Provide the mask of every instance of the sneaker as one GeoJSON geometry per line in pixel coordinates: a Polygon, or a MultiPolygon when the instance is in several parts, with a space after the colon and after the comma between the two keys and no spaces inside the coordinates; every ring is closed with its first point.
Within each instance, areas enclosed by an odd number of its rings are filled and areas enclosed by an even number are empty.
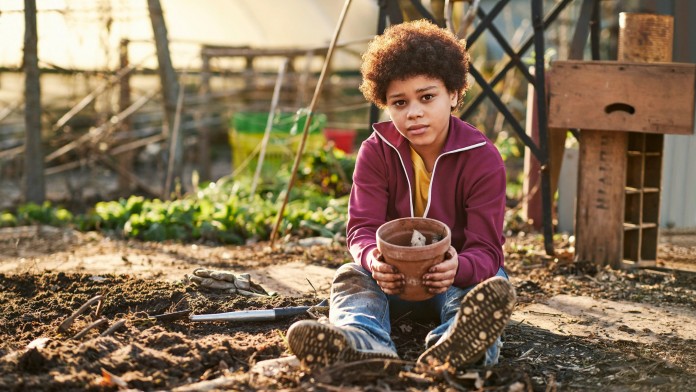
{"type": "Polygon", "coordinates": [[[428,349],[419,357],[418,362],[433,365],[446,363],[455,368],[459,368],[474,363],[482,358],[487,350],[497,339],[502,333],[512,314],[516,299],[514,287],[505,279],[501,277],[494,277],[479,284],[466,294],[462,300],[454,321],[443,337],[438,343],[428,349]]]}
{"type": "Polygon", "coordinates": [[[327,324],[323,324],[313,320],[303,320],[293,324],[288,331],[287,338],[290,351],[309,367],[326,366],[339,362],[350,362],[368,359],[382,358],[389,359],[399,359],[398,355],[394,351],[375,341],[367,333],[356,328],[338,327],[327,324]]]}

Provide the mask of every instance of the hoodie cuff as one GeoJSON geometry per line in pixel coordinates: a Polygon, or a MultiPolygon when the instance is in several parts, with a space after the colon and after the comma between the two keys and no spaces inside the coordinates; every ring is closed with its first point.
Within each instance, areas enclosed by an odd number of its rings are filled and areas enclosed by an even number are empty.
{"type": "Polygon", "coordinates": [[[467,258],[460,255],[458,258],[459,260],[457,272],[454,279],[453,285],[461,288],[465,288],[477,284],[473,275],[473,269],[471,264],[467,258]]]}
{"type": "Polygon", "coordinates": [[[377,247],[376,245],[372,245],[367,247],[363,250],[361,259],[360,263],[363,268],[367,271],[371,273],[373,272],[372,268],[372,264],[374,260],[373,253],[373,252],[377,247]]]}

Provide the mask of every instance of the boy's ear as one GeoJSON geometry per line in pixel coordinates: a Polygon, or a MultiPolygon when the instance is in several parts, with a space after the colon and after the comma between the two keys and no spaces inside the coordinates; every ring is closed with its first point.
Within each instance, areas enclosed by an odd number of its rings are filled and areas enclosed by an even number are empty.
{"type": "Polygon", "coordinates": [[[450,98],[451,108],[455,108],[457,107],[459,96],[458,98],[459,93],[455,91],[450,93],[450,98]]]}

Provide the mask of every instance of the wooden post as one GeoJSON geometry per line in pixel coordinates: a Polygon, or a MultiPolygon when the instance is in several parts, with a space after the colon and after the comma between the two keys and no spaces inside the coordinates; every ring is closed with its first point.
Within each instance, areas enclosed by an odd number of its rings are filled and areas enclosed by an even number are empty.
{"type": "Polygon", "coordinates": [[[201,58],[202,62],[201,71],[201,78],[199,92],[201,99],[200,109],[196,111],[196,117],[199,124],[197,128],[198,130],[198,166],[200,180],[207,181],[211,179],[210,144],[210,130],[205,121],[211,113],[210,108],[211,99],[210,95],[211,91],[210,82],[211,75],[210,62],[210,57],[202,50],[201,58]]]}
{"type": "MultiPolygon", "coordinates": [[[[121,173],[131,172],[133,164],[132,163],[134,153],[131,151],[120,155],[117,159],[120,170],[118,172],[118,181],[119,191],[125,196],[129,194],[132,188],[132,183],[129,177],[121,173]]],[[[125,111],[131,104],[130,73],[126,73],[119,81],[119,112],[125,111]]],[[[120,65],[121,70],[126,69],[129,65],[129,61],[128,50],[129,40],[123,39],[120,43],[119,51],[120,65]]],[[[130,116],[121,122],[119,126],[119,131],[124,133],[131,131],[131,123],[130,116]]],[[[128,138],[125,142],[131,141],[128,138]]]]}
{"type": "MultiPolygon", "coordinates": [[[[247,55],[245,58],[245,68],[243,72],[244,84],[245,92],[249,93],[254,90],[256,86],[254,66],[254,62],[255,56],[251,55],[247,55]]],[[[251,94],[248,95],[251,96],[251,94]]]]}
{"type": "Polygon", "coordinates": [[[179,131],[175,137],[173,130],[175,123],[177,99],[179,91],[179,85],[175,71],[172,64],[169,49],[167,31],[162,8],[159,0],[148,0],[148,7],[154,35],[159,66],[158,68],[162,86],[166,129],[169,136],[169,141],[170,145],[169,152],[174,155],[169,159],[173,159],[173,168],[172,173],[167,173],[165,184],[165,188],[163,194],[169,195],[173,189],[174,183],[174,178],[181,178],[183,171],[183,133],[179,131]]]}
{"type": "MultiPolygon", "coordinates": [[[[539,231],[543,228],[543,217],[541,183],[541,164],[527,146],[524,153],[524,168],[523,191],[524,197],[522,204],[521,213],[524,219],[532,221],[532,226],[539,231]]],[[[565,144],[567,129],[561,129],[548,127],[548,147],[549,153],[548,162],[550,177],[551,201],[557,189],[558,185],[565,144]]],[[[536,92],[533,84],[528,84],[525,131],[535,143],[539,144],[539,130],[537,114],[537,101],[536,92]]],[[[552,204],[551,211],[552,217],[557,216],[552,204]]],[[[530,67],[530,73],[534,76],[534,69],[530,67]]],[[[548,82],[551,75],[544,79],[548,82]]]]}
{"type": "Polygon", "coordinates": [[[41,117],[42,109],[41,105],[40,74],[38,63],[37,40],[36,0],[24,0],[25,10],[24,60],[23,58],[25,77],[25,151],[24,180],[23,184],[25,201],[40,204],[45,200],[45,186],[43,158],[43,151],[41,143],[41,117]]]}
{"type": "Polygon", "coordinates": [[[609,264],[615,268],[619,268],[623,255],[622,239],[624,202],[624,184],[626,169],[627,132],[582,130],[580,138],[580,164],[578,174],[578,199],[576,215],[576,258],[580,260],[592,260],[600,267],[609,264]]]}
{"type": "MultiPolygon", "coordinates": [[[[623,267],[651,267],[656,265],[658,238],[659,212],[664,138],[664,134],[650,134],[632,132],[628,133],[626,189],[625,200],[624,248],[623,267]]],[[[674,17],[666,15],[621,13],[619,19],[618,61],[645,62],[672,62],[674,17]]]]}
{"type": "Polygon", "coordinates": [[[303,58],[305,62],[303,71],[300,75],[296,86],[297,90],[295,106],[297,107],[301,107],[305,106],[306,98],[307,94],[308,84],[311,72],[311,67],[315,52],[314,50],[308,50],[303,58]]]}

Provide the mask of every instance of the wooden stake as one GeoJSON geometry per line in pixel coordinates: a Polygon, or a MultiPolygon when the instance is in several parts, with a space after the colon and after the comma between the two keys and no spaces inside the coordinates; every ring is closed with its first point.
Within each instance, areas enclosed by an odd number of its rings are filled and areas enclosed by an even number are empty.
{"type": "Polygon", "coordinates": [[[25,124],[26,128],[25,137],[26,152],[24,158],[24,170],[23,193],[25,202],[43,203],[45,196],[45,186],[43,156],[43,151],[41,141],[41,110],[40,73],[38,65],[38,59],[37,46],[38,42],[36,12],[36,0],[25,0],[25,27],[23,60],[25,75],[25,124]]]}
{"type": "Polygon", "coordinates": [[[253,179],[249,196],[253,199],[263,164],[264,158],[272,127],[275,113],[277,107],[285,73],[289,62],[287,57],[280,66],[274,89],[271,105],[260,149],[255,172],[253,179]]]}
{"type": "Polygon", "coordinates": [[[182,164],[183,156],[182,146],[183,140],[183,134],[180,129],[180,121],[183,107],[184,89],[180,87],[177,100],[176,111],[174,117],[174,122],[171,128],[169,151],[169,157],[165,185],[162,192],[162,198],[166,200],[170,199],[171,192],[173,187],[175,178],[181,178],[181,168],[176,168],[182,164]]]}
{"type": "MultiPolygon", "coordinates": [[[[181,177],[183,165],[183,147],[182,138],[183,134],[179,132],[174,133],[177,99],[180,87],[171,60],[166,26],[161,5],[160,0],[147,0],[148,8],[153,29],[156,46],[159,67],[158,67],[162,88],[165,117],[165,121],[170,139],[170,152],[172,155],[171,170],[171,177],[177,177],[181,177]]],[[[174,182],[168,173],[164,194],[171,192],[171,188],[174,182]]]]}

